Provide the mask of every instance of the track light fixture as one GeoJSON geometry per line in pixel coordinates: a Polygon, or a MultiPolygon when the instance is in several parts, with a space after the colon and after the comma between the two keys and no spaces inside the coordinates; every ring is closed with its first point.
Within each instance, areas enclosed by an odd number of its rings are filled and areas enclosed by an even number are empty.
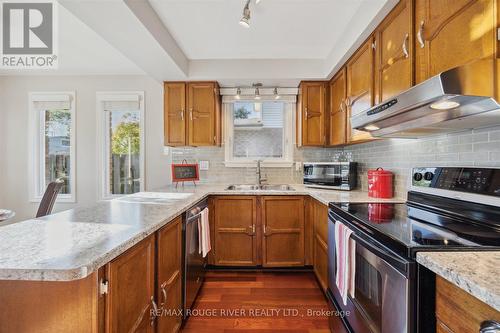
{"type": "Polygon", "coordinates": [[[235,98],[238,99],[242,98],[241,97],[241,89],[238,87],[237,89],[235,98]]]}
{"type": "Polygon", "coordinates": [[[255,89],[255,98],[256,100],[260,100],[261,99],[260,92],[260,88],[263,86],[262,83],[253,83],[253,85],[252,85],[255,89]]]}
{"type": "Polygon", "coordinates": [[[280,99],[280,95],[278,93],[278,89],[276,86],[274,89],[273,95],[274,93],[274,97],[276,100],[280,99]]]}
{"type": "Polygon", "coordinates": [[[251,15],[250,8],[249,9],[250,0],[247,0],[246,4],[243,10],[243,15],[239,23],[241,25],[246,28],[248,28],[250,27],[250,23],[249,23],[251,15]]]}

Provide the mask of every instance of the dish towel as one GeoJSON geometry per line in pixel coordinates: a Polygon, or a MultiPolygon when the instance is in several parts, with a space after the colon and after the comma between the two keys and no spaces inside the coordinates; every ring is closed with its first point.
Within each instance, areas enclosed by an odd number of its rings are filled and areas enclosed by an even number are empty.
{"type": "Polygon", "coordinates": [[[335,277],[336,285],[342,298],[344,305],[347,305],[347,295],[354,299],[355,281],[355,270],[356,266],[355,261],[356,256],[355,249],[356,244],[354,240],[350,238],[352,234],[352,231],[342,223],[338,221],[335,221],[335,235],[336,267],[336,279],[335,277]]]}
{"type": "Polygon", "coordinates": [[[201,238],[200,247],[200,252],[204,258],[205,257],[208,256],[207,255],[211,250],[210,229],[209,222],[209,212],[208,208],[206,208],[200,213],[201,216],[200,221],[201,227],[200,234],[201,238]]]}

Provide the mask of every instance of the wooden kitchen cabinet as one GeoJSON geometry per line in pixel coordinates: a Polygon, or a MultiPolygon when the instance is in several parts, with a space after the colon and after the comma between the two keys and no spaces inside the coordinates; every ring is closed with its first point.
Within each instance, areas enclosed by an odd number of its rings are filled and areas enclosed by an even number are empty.
{"type": "Polygon", "coordinates": [[[186,146],[186,82],[173,82],[164,84],[164,123],[165,145],[172,146],[186,146]]]}
{"type": "Polygon", "coordinates": [[[401,0],[391,12],[376,29],[375,34],[375,49],[374,96],[375,104],[380,103],[410,88],[413,84],[413,22],[412,18],[413,8],[412,9],[413,0],[401,0]]]}
{"type": "Polygon", "coordinates": [[[164,82],[164,137],[165,145],[170,146],[215,146],[220,145],[221,139],[221,101],[217,82],[164,82]]]}
{"type": "Polygon", "coordinates": [[[313,268],[316,276],[323,290],[326,291],[328,284],[328,207],[320,202],[313,199],[313,233],[314,237],[313,242],[314,246],[313,253],[313,268]]]}
{"type": "Polygon", "coordinates": [[[213,198],[214,216],[213,220],[215,237],[214,244],[214,261],[215,265],[226,266],[258,266],[257,216],[257,196],[222,196],[213,198]]]}
{"type": "Polygon", "coordinates": [[[261,215],[263,235],[262,244],[262,265],[265,267],[279,267],[300,266],[304,266],[304,214],[305,202],[303,197],[297,196],[263,196],[261,199],[261,215]]]}
{"type": "Polygon", "coordinates": [[[329,83],[329,94],[330,100],[329,107],[330,111],[329,122],[329,146],[345,145],[346,141],[347,112],[347,108],[345,103],[346,97],[346,71],[343,67],[331,80],[329,83]]]}
{"type": "Polygon", "coordinates": [[[347,88],[346,89],[347,123],[347,139],[348,143],[359,143],[369,141],[373,139],[371,135],[367,132],[352,129],[350,122],[350,117],[366,110],[373,106],[373,67],[374,62],[373,51],[374,41],[371,36],[356,52],[346,65],[347,88]]]}
{"type": "Polygon", "coordinates": [[[157,333],[167,333],[178,332],[182,323],[181,309],[183,308],[182,303],[182,259],[183,255],[182,248],[182,218],[180,216],[157,232],[157,275],[156,298],[158,301],[158,305],[162,310],[162,315],[157,318],[157,333]]]}
{"type": "Polygon", "coordinates": [[[188,145],[193,146],[214,146],[220,144],[220,127],[221,122],[220,115],[219,88],[217,83],[213,82],[190,82],[187,86],[188,90],[187,97],[187,104],[189,116],[187,120],[188,145]]]}
{"type": "Polygon", "coordinates": [[[106,273],[109,291],[107,295],[105,304],[106,308],[105,313],[106,332],[112,333],[131,332],[154,332],[154,328],[151,324],[152,319],[150,313],[154,303],[155,287],[155,236],[150,236],[139,243],[106,265],[106,273]]]}
{"type": "Polygon", "coordinates": [[[436,332],[455,333],[478,333],[482,322],[489,320],[494,320],[500,323],[500,312],[496,310],[450,282],[439,276],[436,276],[436,317],[437,321],[436,332]]]}
{"type": "Polygon", "coordinates": [[[297,114],[298,124],[297,132],[298,136],[298,142],[300,146],[324,146],[326,143],[326,82],[320,81],[303,81],[299,87],[299,93],[297,114]]]}
{"type": "Polygon", "coordinates": [[[416,82],[419,83],[445,70],[487,57],[492,58],[495,52],[496,40],[496,5],[494,0],[416,0],[415,7],[415,56],[416,64],[415,68],[416,82]]]}

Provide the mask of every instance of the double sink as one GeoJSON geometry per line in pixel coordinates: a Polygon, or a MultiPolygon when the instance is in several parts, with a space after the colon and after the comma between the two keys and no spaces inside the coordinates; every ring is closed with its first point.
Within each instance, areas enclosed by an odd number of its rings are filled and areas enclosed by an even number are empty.
{"type": "Polygon", "coordinates": [[[260,185],[254,184],[256,185],[250,184],[251,185],[243,184],[235,184],[227,187],[226,190],[241,191],[296,191],[289,185],[280,185],[282,184],[274,185],[260,185]]]}

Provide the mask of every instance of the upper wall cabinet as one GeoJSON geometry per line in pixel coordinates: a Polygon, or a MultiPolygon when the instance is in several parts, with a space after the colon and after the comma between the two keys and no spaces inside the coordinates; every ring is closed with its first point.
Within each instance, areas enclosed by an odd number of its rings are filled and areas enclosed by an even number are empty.
{"type": "Polygon", "coordinates": [[[416,0],[415,13],[415,50],[416,64],[415,68],[416,82],[418,83],[443,71],[486,57],[492,57],[494,53],[496,40],[495,13],[495,0],[416,0]]]}
{"type": "Polygon", "coordinates": [[[413,85],[413,35],[412,6],[413,0],[402,0],[398,4],[379,26],[375,32],[375,42],[374,47],[375,55],[374,96],[375,104],[380,103],[409,88],[413,85]]]}
{"type": "Polygon", "coordinates": [[[301,82],[299,89],[299,94],[297,114],[297,126],[298,142],[299,146],[324,146],[326,142],[326,83],[321,81],[316,82],[301,82]]]}
{"type": "Polygon", "coordinates": [[[164,135],[165,145],[174,146],[182,146],[186,145],[186,83],[181,82],[179,83],[164,83],[164,135]]]}
{"type": "Polygon", "coordinates": [[[170,146],[211,146],[220,145],[221,137],[221,103],[219,93],[219,87],[217,82],[165,82],[164,101],[164,125],[165,145],[170,146]]]}
{"type": "Polygon", "coordinates": [[[374,60],[373,53],[374,41],[371,36],[357,51],[349,61],[346,66],[347,84],[347,95],[345,103],[348,111],[347,116],[347,139],[348,143],[356,143],[365,142],[373,139],[368,132],[353,130],[350,124],[350,117],[366,110],[373,106],[373,67],[374,60]]]}
{"type": "Polygon", "coordinates": [[[344,67],[333,77],[329,84],[329,107],[330,111],[329,120],[329,145],[331,146],[342,145],[346,143],[347,108],[345,103],[346,97],[346,72],[344,67]]]}

